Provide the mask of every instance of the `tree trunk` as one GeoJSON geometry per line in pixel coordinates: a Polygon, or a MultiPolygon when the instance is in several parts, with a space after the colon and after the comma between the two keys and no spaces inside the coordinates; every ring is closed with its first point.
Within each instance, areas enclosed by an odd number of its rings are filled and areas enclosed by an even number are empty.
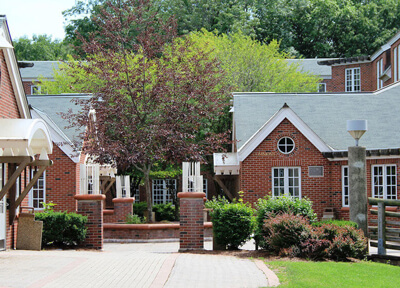
{"type": "Polygon", "coordinates": [[[150,179],[149,174],[150,174],[150,170],[146,170],[144,173],[145,188],[146,192],[147,206],[147,222],[151,223],[152,221],[153,223],[154,219],[152,219],[152,192],[150,183],[150,179]]]}

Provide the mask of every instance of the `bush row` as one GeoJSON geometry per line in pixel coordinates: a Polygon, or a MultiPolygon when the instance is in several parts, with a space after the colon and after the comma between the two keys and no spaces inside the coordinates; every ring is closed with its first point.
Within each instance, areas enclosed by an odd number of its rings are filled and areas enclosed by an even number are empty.
{"type": "Polygon", "coordinates": [[[85,239],[87,230],[86,228],[87,218],[88,217],[74,213],[60,212],[48,211],[36,213],[34,218],[38,221],[43,221],[42,245],[45,246],[54,245],[52,246],[74,245],[78,245],[85,239]]]}
{"type": "MultiPolygon", "coordinates": [[[[172,203],[168,203],[166,204],[157,204],[153,205],[152,210],[155,214],[155,220],[160,222],[163,221],[175,221],[179,220],[177,216],[180,213],[176,213],[175,209],[176,209],[174,205],[172,203]]],[[[133,214],[138,216],[139,217],[144,221],[145,213],[147,210],[147,203],[145,202],[140,202],[138,203],[134,203],[133,206],[133,214]]]]}
{"type": "Polygon", "coordinates": [[[224,198],[216,198],[206,202],[206,208],[210,208],[213,225],[214,237],[218,244],[230,249],[236,249],[250,239],[252,232],[260,248],[279,255],[309,258],[315,260],[323,259],[344,260],[349,257],[360,258],[365,257],[367,245],[366,239],[353,222],[336,220],[327,222],[316,222],[317,217],[312,208],[312,202],[306,199],[295,199],[284,197],[277,198],[267,197],[259,200],[256,204],[256,209],[252,209],[250,205],[240,199],[231,203],[224,198]]]}
{"type": "Polygon", "coordinates": [[[328,223],[319,223],[319,225],[311,225],[309,220],[303,216],[285,213],[274,216],[274,218],[270,218],[265,221],[264,228],[268,236],[264,238],[264,249],[275,253],[282,256],[300,257],[307,258],[314,260],[331,259],[337,261],[346,261],[349,257],[353,258],[362,259],[366,256],[367,250],[367,241],[362,231],[355,228],[353,224],[347,225],[328,223]]]}

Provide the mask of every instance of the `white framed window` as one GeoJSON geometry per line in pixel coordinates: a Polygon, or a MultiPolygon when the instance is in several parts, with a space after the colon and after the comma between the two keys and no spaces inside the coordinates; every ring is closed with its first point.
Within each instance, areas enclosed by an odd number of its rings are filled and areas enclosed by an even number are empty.
{"type": "Polygon", "coordinates": [[[288,154],[292,152],[294,150],[295,146],[294,140],[292,138],[288,137],[284,137],[278,140],[277,147],[280,152],[284,154],[288,154]]]}
{"type": "Polygon", "coordinates": [[[393,57],[395,58],[394,62],[398,64],[396,64],[397,66],[397,78],[395,78],[396,81],[400,80],[400,73],[399,69],[400,61],[400,45],[398,45],[397,48],[397,57],[393,57]]]}
{"type": "Polygon", "coordinates": [[[379,79],[383,72],[383,59],[379,59],[381,60],[378,60],[376,66],[377,64],[377,69],[376,73],[377,77],[377,89],[379,89],[383,87],[383,80],[381,80],[379,79]]]}
{"type": "Polygon", "coordinates": [[[397,199],[397,182],[396,165],[372,165],[372,197],[377,198],[393,200],[397,199]]]}
{"type": "Polygon", "coordinates": [[[156,179],[152,181],[153,204],[161,204],[172,203],[172,201],[171,192],[176,194],[177,187],[177,183],[176,179],[156,179]]]}
{"type": "Polygon", "coordinates": [[[272,185],[273,197],[285,196],[290,197],[297,198],[301,198],[301,188],[300,184],[301,182],[300,171],[300,167],[277,167],[272,169],[272,185]]]}
{"type": "MultiPolygon", "coordinates": [[[[30,192],[29,202],[31,207],[35,208],[36,209],[42,209],[44,208],[42,203],[46,203],[46,172],[45,170],[41,176],[40,176],[35,184],[32,188],[30,192]]],[[[31,171],[31,176],[31,180],[37,172],[33,168],[31,171]]]]}
{"type": "Polygon", "coordinates": [[[345,207],[349,207],[349,170],[348,166],[342,166],[342,206],[345,207]]]}
{"type": "Polygon", "coordinates": [[[134,193],[133,198],[134,196],[135,200],[134,199],[135,203],[139,203],[140,201],[140,192],[139,188],[135,189],[134,188],[134,193]]]}
{"type": "Polygon", "coordinates": [[[361,83],[360,68],[358,67],[356,68],[351,68],[345,69],[345,86],[346,92],[360,92],[361,90],[361,83]]]}
{"type": "Polygon", "coordinates": [[[397,56],[398,52],[398,47],[395,47],[393,51],[393,56],[394,68],[393,70],[394,74],[394,78],[393,76],[394,81],[397,81],[398,79],[398,54],[397,56]]]}
{"type": "Polygon", "coordinates": [[[203,177],[203,191],[206,195],[206,199],[208,196],[208,184],[207,179],[204,179],[203,177]]]}
{"type": "Polygon", "coordinates": [[[38,95],[36,94],[42,94],[41,91],[41,87],[37,85],[32,85],[31,88],[31,92],[32,96],[34,94],[38,95]]]}
{"type": "Polygon", "coordinates": [[[318,86],[318,91],[319,93],[323,93],[326,92],[326,83],[319,83],[318,86]]]}

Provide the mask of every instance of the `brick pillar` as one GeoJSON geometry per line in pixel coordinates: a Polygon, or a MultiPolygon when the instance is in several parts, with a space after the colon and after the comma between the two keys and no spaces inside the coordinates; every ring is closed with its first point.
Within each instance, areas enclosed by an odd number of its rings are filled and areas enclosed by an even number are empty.
{"type": "Polygon", "coordinates": [[[204,249],[204,215],[203,211],[204,207],[204,203],[203,198],[205,197],[205,193],[201,192],[181,192],[177,194],[180,201],[180,247],[179,251],[196,250],[200,250],[204,249]]]}
{"type": "Polygon", "coordinates": [[[101,250],[103,247],[103,202],[105,198],[105,195],[91,194],[87,194],[83,195],[75,195],[74,197],[77,201],[77,206],[78,208],[77,213],[88,217],[87,228],[87,233],[85,241],[82,244],[82,246],[88,248],[101,250]]]}
{"type": "Polygon", "coordinates": [[[135,199],[136,198],[115,198],[111,201],[114,203],[114,216],[115,222],[126,222],[126,216],[128,215],[132,215],[133,213],[133,203],[135,199]]]}

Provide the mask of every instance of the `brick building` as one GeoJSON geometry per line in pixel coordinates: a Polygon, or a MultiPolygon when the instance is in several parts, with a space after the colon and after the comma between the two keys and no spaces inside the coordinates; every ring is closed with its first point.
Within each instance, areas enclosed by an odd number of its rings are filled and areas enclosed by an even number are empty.
{"type": "Polygon", "coordinates": [[[47,126],[42,120],[32,119],[28,105],[13,48],[6,18],[0,15],[0,250],[16,247],[16,238],[18,227],[18,218],[23,207],[28,206],[30,201],[37,195],[35,190],[41,183],[38,179],[43,172],[51,163],[47,155],[52,153],[52,144],[47,126]]]}
{"type": "Polygon", "coordinates": [[[253,203],[258,199],[267,195],[279,196],[284,195],[300,198],[307,197],[313,202],[313,207],[320,218],[325,208],[334,208],[337,217],[347,219],[349,211],[347,148],[354,145],[354,140],[346,131],[346,120],[357,119],[367,119],[369,128],[360,141],[360,145],[367,147],[367,172],[368,196],[390,199],[396,199],[400,196],[397,188],[400,160],[400,146],[398,136],[400,132],[400,114],[396,105],[400,94],[400,82],[375,92],[349,93],[278,94],[274,93],[234,93],[233,108],[234,137],[237,142],[233,153],[224,154],[214,154],[214,169],[216,174],[226,178],[237,179],[235,191],[244,191],[244,200],[253,203]]]}
{"type": "Polygon", "coordinates": [[[365,92],[378,90],[400,80],[400,73],[399,69],[400,61],[400,31],[376,52],[372,56],[367,56],[319,60],[318,64],[322,66],[331,66],[331,80],[326,80],[326,91],[331,92],[365,92]]]}

